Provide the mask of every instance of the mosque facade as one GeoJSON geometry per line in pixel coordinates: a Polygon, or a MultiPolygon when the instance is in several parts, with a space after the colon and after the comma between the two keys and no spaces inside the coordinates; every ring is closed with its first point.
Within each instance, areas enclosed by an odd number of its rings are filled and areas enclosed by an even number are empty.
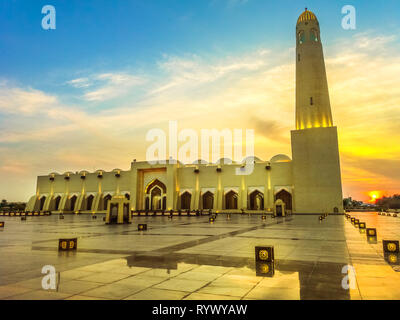
{"type": "Polygon", "coordinates": [[[37,177],[37,191],[30,199],[27,205],[26,211],[46,211],[68,213],[99,213],[107,211],[113,198],[122,198],[130,205],[126,208],[133,213],[140,211],[212,210],[219,212],[274,212],[278,215],[284,215],[288,213],[299,214],[343,213],[343,202],[337,129],[333,124],[319,23],[315,15],[311,11],[305,10],[298,19],[296,27],[296,130],[291,131],[292,158],[281,154],[273,157],[268,161],[252,158],[254,169],[250,175],[238,175],[237,170],[243,169],[243,163],[227,163],[223,161],[215,163],[199,163],[190,165],[168,161],[164,164],[150,164],[146,161],[133,161],[129,171],[117,169],[110,172],[104,170],[57,173],[37,177]]]}

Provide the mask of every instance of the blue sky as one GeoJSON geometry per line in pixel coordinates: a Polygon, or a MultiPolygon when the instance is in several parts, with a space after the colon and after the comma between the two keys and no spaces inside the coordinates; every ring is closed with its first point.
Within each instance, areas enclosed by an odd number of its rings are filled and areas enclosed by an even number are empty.
{"type": "MultiPolygon", "coordinates": [[[[143,70],[150,71],[163,54],[181,55],[187,53],[217,56],[230,52],[234,54],[264,45],[282,50],[286,47],[293,45],[293,31],[297,16],[301,13],[305,6],[314,11],[320,19],[325,41],[329,41],[349,33],[341,28],[341,9],[348,1],[282,1],[248,0],[194,0],[190,1],[174,0],[151,1],[145,0],[121,0],[117,1],[101,0],[56,0],[50,1],[2,0],[0,7],[0,48],[1,56],[0,63],[1,75],[22,84],[33,85],[39,89],[50,89],[55,92],[63,92],[72,89],[62,85],[62,81],[92,70],[99,71],[122,69],[143,70]],[[47,4],[53,4],[57,11],[57,30],[45,31],[41,28],[41,7],[47,4]]],[[[385,1],[352,1],[358,12],[357,26],[359,30],[367,29],[373,26],[377,31],[386,32],[399,26],[400,16],[400,3],[396,1],[385,1]]]]}
{"type": "Polygon", "coordinates": [[[290,130],[294,128],[294,101],[295,67],[294,63],[295,29],[297,19],[306,6],[317,15],[321,27],[334,119],[339,129],[345,194],[360,198],[374,189],[392,193],[400,191],[400,131],[398,125],[400,118],[400,40],[400,1],[351,1],[190,0],[90,0],[0,0],[0,180],[9,182],[0,186],[0,198],[25,201],[35,191],[35,177],[53,172],[120,168],[127,169],[132,158],[144,159],[147,145],[145,140],[146,132],[152,128],[165,128],[170,120],[177,120],[181,128],[254,128],[256,132],[256,155],[266,160],[278,153],[290,154],[290,130]],[[352,4],[357,11],[357,30],[345,30],[341,28],[342,6],[352,4]],[[42,7],[49,4],[56,8],[57,29],[46,31],[41,28],[42,7]],[[375,161],[383,161],[384,165],[376,168],[375,161]]]}

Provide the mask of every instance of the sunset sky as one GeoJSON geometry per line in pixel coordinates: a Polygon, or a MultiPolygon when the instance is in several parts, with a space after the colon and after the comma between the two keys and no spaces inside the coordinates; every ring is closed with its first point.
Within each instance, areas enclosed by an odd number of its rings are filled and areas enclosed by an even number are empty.
{"type": "Polygon", "coordinates": [[[295,28],[297,19],[306,6],[315,13],[320,23],[334,122],[338,127],[344,195],[367,201],[372,191],[390,195],[400,191],[400,1],[351,1],[357,12],[357,30],[344,30],[341,25],[343,1],[196,0],[191,1],[173,0],[54,0],[48,1],[0,0],[0,198],[15,201],[27,201],[35,192],[36,176],[57,172],[119,168],[128,170],[132,159],[144,160],[147,147],[151,144],[144,139],[151,128],[167,128],[169,120],[177,120],[179,129],[226,128],[255,129],[256,155],[266,161],[279,152],[291,156],[290,131],[295,129],[295,28]],[[49,3],[57,9],[57,30],[43,30],[41,8],[49,3]]]}

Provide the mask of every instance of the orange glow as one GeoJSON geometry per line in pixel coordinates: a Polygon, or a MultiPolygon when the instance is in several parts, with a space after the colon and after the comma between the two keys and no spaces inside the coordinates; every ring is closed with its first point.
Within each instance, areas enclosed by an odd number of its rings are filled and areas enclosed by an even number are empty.
{"type": "Polygon", "coordinates": [[[383,197],[383,192],[381,191],[370,191],[368,194],[368,195],[370,198],[369,202],[372,203],[377,203],[375,202],[383,197]]]}

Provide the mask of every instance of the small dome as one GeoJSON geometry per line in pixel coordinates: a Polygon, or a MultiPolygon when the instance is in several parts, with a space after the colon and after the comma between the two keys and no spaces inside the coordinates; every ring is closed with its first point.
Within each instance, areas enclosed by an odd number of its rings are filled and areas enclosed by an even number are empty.
{"type": "Polygon", "coordinates": [[[208,162],[207,161],[202,159],[199,159],[195,161],[191,164],[195,164],[193,165],[198,164],[208,164],[208,162]]]}
{"type": "Polygon", "coordinates": [[[270,162],[272,163],[283,162],[289,162],[292,160],[286,155],[282,154],[278,154],[271,158],[270,162]]]}
{"type": "Polygon", "coordinates": [[[223,158],[219,159],[216,163],[217,164],[230,164],[234,163],[231,159],[227,158],[223,158]]]}
{"type": "Polygon", "coordinates": [[[261,162],[263,161],[259,158],[255,156],[249,156],[245,158],[244,158],[241,163],[246,163],[247,161],[255,163],[257,162],[261,162]]]}
{"type": "Polygon", "coordinates": [[[310,11],[307,10],[307,7],[304,12],[299,16],[297,23],[298,24],[302,22],[313,21],[318,21],[314,13],[310,11]]]}

